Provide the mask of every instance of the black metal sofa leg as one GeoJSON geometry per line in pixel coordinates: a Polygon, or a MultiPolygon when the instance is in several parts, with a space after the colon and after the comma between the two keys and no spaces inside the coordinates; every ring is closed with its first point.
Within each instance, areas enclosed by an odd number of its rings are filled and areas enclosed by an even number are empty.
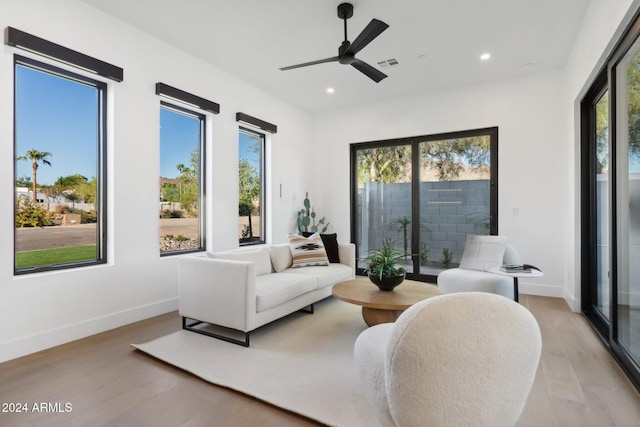
{"type": "Polygon", "coordinates": [[[311,304],[310,305],[306,307],[299,310],[300,311],[304,313],[310,314],[314,314],[314,306],[315,305],[311,304]]]}
{"type": "Polygon", "coordinates": [[[224,341],[239,345],[246,347],[249,347],[250,343],[250,332],[246,332],[234,330],[243,334],[244,340],[239,340],[229,337],[200,329],[194,327],[207,322],[197,321],[199,320],[191,319],[192,320],[196,320],[192,323],[189,323],[187,317],[182,317],[182,328],[186,330],[204,335],[224,341]]]}

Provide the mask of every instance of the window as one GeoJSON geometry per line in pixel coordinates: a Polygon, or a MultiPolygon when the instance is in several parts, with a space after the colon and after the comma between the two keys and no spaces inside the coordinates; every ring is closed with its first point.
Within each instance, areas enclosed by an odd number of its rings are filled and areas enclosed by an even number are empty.
{"type": "Polygon", "coordinates": [[[106,84],[38,61],[16,56],[14,65],[15,81],[15,127],[14,132],[15,170],[15,274],[101,263],[105,261],[105,207],[104,203],[105,185],[105,106],[106,84]]]}
{"type": "Polygon", "coordinates": [[[239,241],[241,245],[247,245],[265,242],[264,187],[265,179],[264,168],[265,135],[261,133],[241,127],[239,133],[239,204],[238,208],[239,220],[239,241]]]}
{"type": "Polygon", "coordinates": [[[409,277],[433,281],[440,271],[457,266],[463,253],[467,234],[497,234],[497,128],[483,129],[386,141],[351,144],[351,171],[354,188],[352,192],[352,239],[356,244],[359,259],[364,259],[370,251],[380,248],[385,242],[389,243],[401,254],[409,277]]]}
{"type": "Polygon", "coordinates": [[[160,116],[160,187],[159,214],[160,218],[159,237],[159,247],[161,255],[166,255],[205,250],[205,159],[206,117],[204,112],[218,114],[221,108],[217,103],[163,83],[159,82],[156,85],[156,94],[177,101],[177,104],[161,101],[160,116]]]}
{"type": "Polygon", "coordinates": [[[162,101],[160,111],[160,195],[159,208],[160,216],[159,239],[160,252],[162,255],[204,250],[205,246],[204,237],[204,162],[205,115],[198,112],[162,101]]]}

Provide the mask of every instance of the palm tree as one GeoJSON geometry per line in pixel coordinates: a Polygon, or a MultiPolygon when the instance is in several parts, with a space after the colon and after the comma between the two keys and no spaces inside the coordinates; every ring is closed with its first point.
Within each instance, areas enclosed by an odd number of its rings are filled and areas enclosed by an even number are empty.
{"type": "Polygon", "coordinates": [[[53,155],[49,152],[43,152],[36,150],[31,149],[27,151],[25,156],[18,156],[16,160],[32,160],[32,185],[33,201],[36,202],[37,200],[36,196],[37,174],[37,170],[39,166],[39,162],[51,166],[51,162],[46,159],[53,155]]]}

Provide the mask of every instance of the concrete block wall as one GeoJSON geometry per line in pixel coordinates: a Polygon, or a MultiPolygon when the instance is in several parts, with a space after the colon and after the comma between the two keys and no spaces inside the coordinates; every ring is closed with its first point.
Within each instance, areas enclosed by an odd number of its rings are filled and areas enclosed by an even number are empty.
{"type": "MultiPolygon", "coordinates": [[[[488,222],[489,216],[489,180],[464,180],[460,181],[420,182],[420,232],[421,240],[429,250],[428,261],[441,261],[443,249],[447,248],[453,255],[453,264],[458,263],[463,253],[467,234],[489,234],[488,222]]],[[[361,240],[359,244],[363,254],[370,250],[380,247],[384,239],[391,239],[397,249],[403,250],[403,232],[398,220],[404,218],[411,218],[412,206],[411,183],[384,183],[368,182],[358,191],[357,212],[357,229],[361,240]]],[[[411,252],[411,223],[407,231],[407,244],[411,252]]]]}

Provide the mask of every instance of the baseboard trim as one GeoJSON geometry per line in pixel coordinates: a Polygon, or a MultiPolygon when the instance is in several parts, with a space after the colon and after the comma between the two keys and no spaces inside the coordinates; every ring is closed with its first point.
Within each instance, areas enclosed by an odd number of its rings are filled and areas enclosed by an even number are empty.
{"type": "Polygon", "coordinates": [[[522,282],[522,278],[519,281],[519,293],[524,294],[562,298],[563,296],[563,290],[561,287],[536,283],[528,282],[522,282]]]}
{"type": "Polygon", "coordinates": [[[169,299],[148,304],[94,318],[57,328],[45,330],[39,333],[0,343],[0,363],[54,347],[63,344],[126,325],[176,310],[178,309],[178,298],[169,299]]]}
{"type": "Polygon", "coordinates": [[[582,311],[581,303],[581,299],[576,299],[574,295],[571,295],[565,288],[562,296],[565,301],[572,311],[578,313],[582,311]]]}

